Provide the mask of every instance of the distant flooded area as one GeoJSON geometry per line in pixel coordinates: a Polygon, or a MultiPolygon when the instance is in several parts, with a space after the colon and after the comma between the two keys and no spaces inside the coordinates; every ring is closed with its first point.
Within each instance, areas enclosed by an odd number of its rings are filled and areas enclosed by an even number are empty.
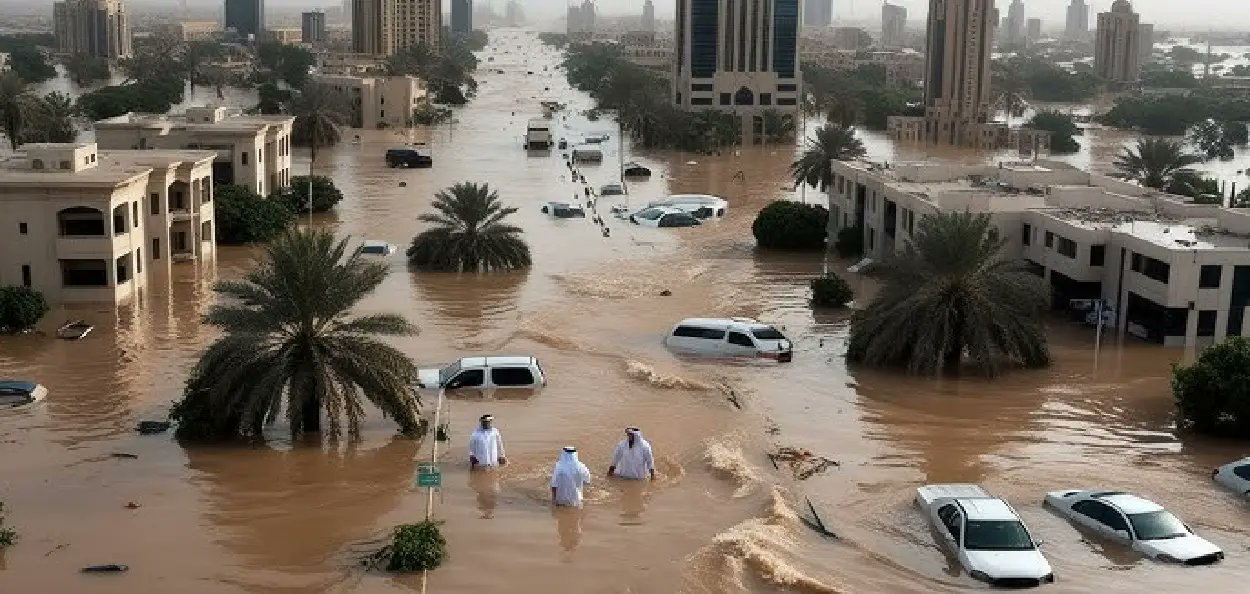
{"type": "MultiPolygon", "coordinates": [[[[582,116],[592,101],[569,87],[557,67],[562,56],[526,31],[494,30],[479,73],[480,94],[448,124],[426,129],[346,131],[345,142],[318,155],[318,171],[332,176],[346,199],[312,223],[340,235],[394,243],[390,275],[362,309],[404,314],[422,333],[392,342],[425,368],[480,354],[532,355],[541,361],[549,385],[524,399],[453,399],[449,405],[451,447],[434,507],[450,551],[445,565],[429,574],[428,592],[734,593],[739,592],[957,592],[982,587],[941,550],[912,498],[925,482],[975,482],[1013,503],[1039,541],[1058,578],[1053,592],[1242,592],[1250,581],[1246,502],[1212,485],[1210,470],[1245,453],[1240,445],[1181,437],[1174,433],[1170,365],[1192,354],[1110,335],[1096,353],[1094,332],[1056,318],[1049,329],[1054,366],[989,380],[970,377],[935,380],[846,367],[849,312],[815,312],[808,306],[810,278],[852,263],[757,251],[749,227],[758,210],[775,199],[825,200],[817,191],[791,191],[792,145],[754,146],[716,156],[623,149],[654,174],[596,205],[612,230],[606,238],[589,218],[557,219],[539,211],[542,204],[578,193],[559,150],[529,153],[521,147],[527,119],[541,116],[539,100],[568,102],[552,123],[560,138],[607,134],[603,164],[580,167],[593,187],[619,182],[616,124],[582,116]],[[534,255],[528,272],[480,275],[413,272],[403,255],[436,191],[461,181],[486,182],[512,207],[534,255]],[[1170,567],[1119,547],[1092,542],[1040,503],[1047,490],[1127,489],[1163,504],[1228,553],[1226,561],[1209,567],[1170,567]],[[679,319],[697,316],[752,316],[781,327],[795,343],[793,363],[725,362],[676,357],[661,339],[679,319]],[[729,200],[727,216],[695,228],[645,228],[610,217],[610,204],[638,206],[672,193],[710,193],[729,200]],[[552,510],[547,480],[564,445],[575,445],[594,475],[583,510],[552,510]],[[615,446],[628,426],[639,427],[655,449],[657,481],[641,484],[604,478],[615,446]],[[477,418],[489,412],[506,440],[508,464],[496,473],[470,473],[464,447],[477,418]],[[806,449],[839,463],[803,481],[765,455],[779,445],[806,449]],[[435,162],[430,169],[390,169],[383,160],[386,148],[426,142],[435,162]],[[836,538],[820,535],[803,523],[814,511],[836,538]]],[[[36,335],[0,338],[0,377],[37,380],[50,390],[42,404],[0,412],[0,494],[21,541],[0,555],[0,593],[419,593],[422,578],[362,570],[359,559],[380,547],[395,525],[424,519],[426,496],[413,480],[430,444],[396,437],[393,424],[371,409],[359,444],[293,444],[281,424],[258,446],[183,446],[166,435],[140,436],[137,422],[163,419],[202,349],[218,335],[199,318],[214,301],[213,282],[239,278],[256,264],[256,247],[221,247],[210,266],[175,265],[170,276],[157,272],[134,304],[53,309],[36,335]],[[78,317],[97,326],[83,341],[58,341],[50,333],[64,320],[78,317]],[[124,575],[82,574],[81,567],[112,563],[129,565],[124,575]]],[[[906,152],[868,134],[872,158],[906,159],[906,152]]],[[[306,151],[296,153],[295,174],[308,170],[306,151]]],[[[868,281],[847,275],[863,299],[868,281]]]]}

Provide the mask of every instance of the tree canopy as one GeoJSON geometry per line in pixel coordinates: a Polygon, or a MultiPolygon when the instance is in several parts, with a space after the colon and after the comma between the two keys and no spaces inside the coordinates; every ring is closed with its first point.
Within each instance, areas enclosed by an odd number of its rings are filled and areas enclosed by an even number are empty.
{"type": "Polygon", "coordinates": [[[1035,129],[1048,131],[1052,134],[1051,141],[1051,151],[1057,154],[1078,152],[1080,145],[1074,137],[1079,131],[1072,117],[1056,110],[1043,110],[1034,115],[1027,125],[1035,129]]]}
{"type": "Polygon", "coordinates": [[[1178,364],[1173,367],[1172,388],[1179,414],[1178,426],[1204,434],[1250,440],[1250,340],[1240,336],[1231,336],[1223,342],[1203,350],[1194,363],[1187,366],[1178,364]]]}
{"type": "Polygon", "coordinates": [[[503,222],[518,210],[512,207],[504,207],[497,193],[487,185],[466,182],[457,184],[436,194],[432,206],[436,212],[421,214],[419,220],[433,225],[414,238],[407,252],[410,263],[418,269],[447,272],[484,272],[526,268],[532,264],[530,249],[522,238],[522,228],[503,222]]]}

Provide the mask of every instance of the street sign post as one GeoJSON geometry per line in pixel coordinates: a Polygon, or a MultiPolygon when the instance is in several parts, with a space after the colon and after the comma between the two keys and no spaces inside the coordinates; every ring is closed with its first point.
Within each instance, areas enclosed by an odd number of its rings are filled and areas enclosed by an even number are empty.
{"type": "Polygon", "coordinates": [[[417,485],[419,487],[430,488],[441,487],[441,472],[438,467],[430,464],[423,464],[418,468],[417,485]]]}

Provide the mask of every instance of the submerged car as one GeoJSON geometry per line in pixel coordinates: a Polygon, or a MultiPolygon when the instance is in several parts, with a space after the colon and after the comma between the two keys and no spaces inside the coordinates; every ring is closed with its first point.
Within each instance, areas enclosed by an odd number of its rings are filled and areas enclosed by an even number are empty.
{"type": "Polygon", "coordinates": [[[1203,565],[1215,563],[1225,558],[1221,548],[1192,533],[1187,525],[1156,503],[1128,493],[1116,491],[1068,490],[1047,493],[1044,502],[1074,523],[1091,530],[1108,539],[1125,544],[1153,559],[1163,562],[1203,565]]]}
{"type": "Polygon", "coordinates": [[[699,194],[676,194],[661,200],[650,202],[648,206],[655,207],[675,208],[689,213],[700,219],[719,218],[726,214],[729,202],[716,196],[699,194]]]}
{"type": "Polygon", "coordinates": [[[629,216],[630,222],[645,227],[689,227],[701,225],[700,220],[690,213],[680,209],[668,207],[650,207],[637,212],[629,216]]]}
{"type": "Polygon", "coordinates": [[[672,350],[688,354],[718,357],[752,357],[772,359],[782,362],[790,362],[793,358],[792,343],[776,328],[750,318],[691,318],[680,321],[665,337],[665,345],[672,350]]]}
{"type": "Polygon", "coordinates": [[[1223,486],[1237,493],[1250,497],[1250,456],[1218,467],[1213,472],[1213,479],[1223,486]]]}
{"type": "Polygon", "coordinates": [[[916,502],[940,537],[940,542],[954,555],[972,578],[997,586],[1016,587],[1036,586],[1054,582],[1054,574],[1048,562],[1039,550],[1029,531],[1013,508],[1004,500],[994,497],[978,485],[960,484],[925,485],[917,489],[916,502]]]}
{"type": "Polygon", "coordinates": [[[601,186],[598,194],[601,196],[625,195],[625,189],[622,184],[613,183],[601,186]]]}
{"type": "Polygon", "coordinates": [[[395,252],[395,247],[385,241],[373,240],[365,240],[358,249],[359,253],[364,255],[381,256],[387,256],[395,252]]]}
{"type": "Polygon", "coordinates": [[[43,400],[48,392],[45,387],[37,383],[19,380],[0,380],[0,407],[13,407],[20,406],[43,400]]]}
{"type": "Polygon", "coordinates": [[[394,148],[388,150],[385,157],[387,165],[392,168],[403,166],[415,168],[420,167],[431,167],[433,163],[432,157],[415,149],[407,148],[394,148]]]}
{"type": "Polygon", "coordinates": [[[418,387],[425,389],[442,389],[453,395],[483,394],[499,394],[498,390],[537,390],[546,385],[545,374],[537,358],[527,356],[479,356],[463,358],[440,369],[421,369],[418,373],[418,387]]]}
{"type": "Polygon", "coordinates": [[[650,177],[652,173],[650,169],[635,162],[629,162],[624,165],[623,175],[627,177],[650,177]]]}
{"type": "Polygon", "coordinates": [[[557,218],[586,218],[586,213],[583,207],[579,204],[575,204],[564,202],[549,202],[541,207],[541,212],[557,218]]]}

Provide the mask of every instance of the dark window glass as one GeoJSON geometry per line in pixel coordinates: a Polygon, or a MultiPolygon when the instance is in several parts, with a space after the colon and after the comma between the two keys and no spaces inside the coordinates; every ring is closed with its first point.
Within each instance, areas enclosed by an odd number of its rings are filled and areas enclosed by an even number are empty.
{"type": "Polygon", "coordinates": [[[1233,469],[1233,474],[1238,477],[1242,479],[1250,481],[1250,464],[1238,466],[1233,469]]]}
{"type": "Polygon", "coordinates": [[[1089,517],[1099,522],[1116,530],[1128,530],[1127,523],[1121,514],[1113,508],[1097,501],[1086,500],[1077,503],[1073,505],[1073,510],[1089,517]]]}
{"type": "Polygon", "coordinates": [[[155,261],[161,259],[160,240],[159,238],[152,238],[152,254],[155,261]]]}
{"type": "Polygon", "coordinates": [[[772,105],[772,95],[769,93],[761,93],[759,96],[759,105],[772,105]]]}
{"type": "Polygon", "coordinates": [[[728,342],[734,345],[754,348],[755,346],[752,340],[746,335],[736,332],[728,332],[728,342]]]}
{"type": "Polygon", "coordinates": [[[245,151],[241,153],[241,164],[244,165],[248,165],[249,161],[248,152],[245,151]]]}
{"type": "Polygon", "coordinates": [[[1182,522],[1169,512],[1161,510],[1153,512],[1128,515],[1134,531],[1138,540],[1157,540],[1184,537],[1190,533],[1182,522]]]}
{"type": "Polygon", "coordinates": [[[32,271],[30,265],[22,265],[21,270],[23,286],[28,287],[32,286],[32,271]]]}
{"type": "Polygon", "coordinates": [[[797,105],[797,100],[794,98],[778,98],[776,104],[782,106],[790,106],[797,105]]]}
{"type": "Polygon", "coordinates": [[[1170,265],[1153,258],[1143,256],[1143,268],[1141,274],[1159,282],[1166,284],[1168,283],[1170,274],[1170,265]]]}
{"type": "Polygon", "coordinates": [[[150,215],[156,215],[160,214],[160,195],[157,193],[152,193],[150,196],[150,215]]]}
{"type": "Polygon", "coordinates": [[[1215,335],[1217,312],[1212,310],[1199,311],[1197,332],[1197,336],[1202,337],[1211,337],[1215,335]]]}
{"type": "Polygon", "coordinates": [[[1092,245],[1090,252],[1090,266],[1104,266],[1105,260],[1105,245],[1092,245]]]}
{"type": "Polygon", "coordinates": [[[1031,225],[1027,224],[1023,224],[1022,229],[1021,237],[1022,243],[1025,247],[1031,245],[1031,240],[1032,230],[1031,225]]]}
{"type": "Polygon", "coordinates": [[[1132,255],[1130,267],[1132,271],[1137,272],[1141,272],[1143,268],[1143,256],[1137,253],[1133,253],[1132,255]]]}
{"type": "Polygon", "coordinates": [[[690,99],[690,105],[713,105],[713,100],[709,97],[695,97],[690,99]]]}
{"type": "Polygon", "coordinates": [[[691,20],[690,29],[691,41],[690,46],[691,55],[690,62],[692,75],[696,77],[709,78],[715,74],[717,63],[717,53],[719,14],[719,0],[691,0],[691,20]]]}
{"type": "Polygon", "coordinates": [[[1052,248],[1054,244],[1054,233],[1047,231],[1045,234],[1045,247],[1052,248]]]}
{"type": "Polygon", "coordinates": [[[485,375],[484,370],[478,369],[472,369],[468,370],[464,370],[447,384],[447,389],[479,387],[484,384],[485,375]]]}
{"type": "Polygon", "coordinates": [[[19,222],[19,233],[24,235],[28,233],[28,227],[27,223],[23,222],[19,222]]]}
{"type": "Polygon", "coordinates": [[[774,35],[775,45],[773,49],[773,69],[779,78],[794,78],[796,69],[797,51],[799,24],[799,0],[775,0],[775,11],[772,21],[775,27],[774,35]]]}
{"type": "Polygon", "coordinates": [[[719,101],[720,105],[731,105],[731,93],[719,93],[719,101]]]}
{"type": "Polygon", "coordinates": [[[691,85],[691,91],[700,92],[710,92],[714,90],[714,84],[698,83],[691,85]]]}
{"type": "Polygon", "coordinates": [[[1067,238],[1059,237],[1057,251],[1062,255],[1072,259],[1076,258],[1077,247],[1075,242],[1067,238]]]}
{"type": "Polygon", "coordinates": [[[491,377],[492,383],[498,386],[530,386],[534,384],[534,378],[532,372],[527,368],[506,368],[493,368],[491,371],[491,377]]]}
{"type": "Polygon", "coordinates": [[[783,334],[775,329],[771,328],[763,328],[759,329],[753,329],[752,333],[757,339],[766,340],[781,340],[785,338],[783,334]]]}
{"type": "Polygon", "coordinates": [[[1219,288],[1222,278],[1222,266],[1216,265],[1203,265],[1200,270],[1200,277],[1199,288],[1219,288]]]}
{"type": "Polygon", "coordinates": [[[725,331],[707,328],[703,328],[691,326],[678,326],[673,333],[673,337],[682,337],[721,340],[725,338],[725,331]]]}
{"type": "Polygon", "coordinates": [[[777,84],[777,91],[782,92],[793,92],[797,91],[797,84],[777,84]]]}

